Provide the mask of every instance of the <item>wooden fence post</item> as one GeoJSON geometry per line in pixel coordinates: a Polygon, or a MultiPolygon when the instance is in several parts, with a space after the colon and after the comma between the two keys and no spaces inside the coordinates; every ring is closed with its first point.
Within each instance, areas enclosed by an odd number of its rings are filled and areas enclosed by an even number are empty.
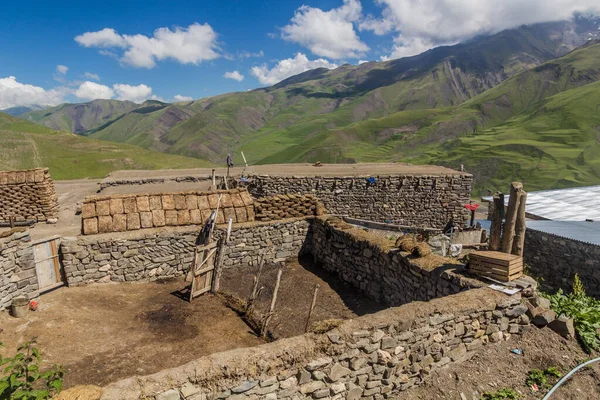
{"type": "Polygon", "coordinates": [[[517,216],[515,232],[515,237],[512,249],[512,254],[522,256],[524,255],[524,245],[526,230],[526,207],[527,193],[523,190],[520,200],[517,216]]]}
{"type": "Polygon", "coordinates": [[[489,245],[490,250],[495,251],[500,250],[501,244],[502,225],[504,214],[504,194],[498,192],[493,195],[493,203],[494,207],[492,216],[490,232],[489,245]]]}
{"type": "Polygon", "coordinates": [[[501,251],[510,254],[513,246],[516,223],[519,205],[523,191],[523,185],[519,182],[512,182],[510,190],[509,204],[507,209],[505,223],[502,238],[502,246],[501,251]]]}

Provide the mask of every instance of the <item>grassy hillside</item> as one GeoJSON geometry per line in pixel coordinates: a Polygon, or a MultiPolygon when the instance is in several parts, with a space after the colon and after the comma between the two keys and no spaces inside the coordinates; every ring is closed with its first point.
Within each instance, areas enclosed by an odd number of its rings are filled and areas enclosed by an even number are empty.
{"type": "Polygon", "coordinates": [[[27,122],[0,112],[0,146],[3,150],[0,154],[0,169],[5,170],[26,169],[38,167],[49,167],[54,179],[98,178],[103,177],[113,171],[123,169],[148,169],[204,167],[212,164],[201,160],[159,153],[128,145],[118,144],[91,139],[69,133],[57,131],[27,122]]]}

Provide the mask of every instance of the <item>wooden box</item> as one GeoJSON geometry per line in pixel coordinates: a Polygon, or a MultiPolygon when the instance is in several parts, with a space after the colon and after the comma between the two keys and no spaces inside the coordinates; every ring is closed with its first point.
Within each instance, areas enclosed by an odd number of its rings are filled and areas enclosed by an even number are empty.
{"type": "Polygon", "coordinates": [[[469,270],[480,276],[489,278],[505,282],[511,281],[520,277],[523,275],[523,259],[521,256],[508,254],[494,251],[475,251],[470,253],[469,270]]]}

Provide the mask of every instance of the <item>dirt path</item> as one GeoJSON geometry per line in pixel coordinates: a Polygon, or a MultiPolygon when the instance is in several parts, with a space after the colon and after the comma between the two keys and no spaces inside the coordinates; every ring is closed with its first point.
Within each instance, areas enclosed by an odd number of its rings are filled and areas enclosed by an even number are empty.
{"type": "MultiPolygon", "coordinates": [[[[513,337],[509,340],[497,345],[487,345],[471,359],[460,364],[455,364],[431,374],[424,385],[405,392],[399,397],[405,400],[480,400],[484,392],[493,392],[503,388],[511,388],[520,394],[523,400],[541,399],[546,392],[532,392],[525,384],[529,370],[535,369],[543,370],[551,366],[557,367],[564,374],[580,363],[588,359],[589,355],[584,353],[575,340],[566,340],[547,328],[541,329],[533,328],[521,338],[513,337]],[[511,349],[523,349],[523,355],[512,354],[511,349]]],[[[579,372],[552,396],[552,400],[600,400],[600,365],[596,364],[579,372]]]]}
{"type": "Polygon", "coordinates": [[[37,335],[40,349],[45,360],[52,363],[62,363],[65,367],[65,387],[83,384],[104,385],[129,376],[151,374],[167,368],[178,366],[202,356],[235,348],[253,346],[263,343],[233,311],[225,306],[220,298],[207,294],[190,303],[175,296],[173,292],[185,286],[181,278],[165,283],[102,285],[72,288],[62,288],[40,297],[40,310],[28,314],[27,319],[16,319],[0,312],[0,326],[5,329],[0,334],[0,339],[6,346],[2,353],[13,352],[19,344],[37,335]]]}
{"type": "MultiPolygon", "coordinates": [[[[311,320],[311,326],[318,322],[333,319],[344,320],[367,314],[374,313],[388,307],[367,297],[353,287],[340,280],[335,274],[331,274],[313,265],[311,256],[300,260],[294,259],[286,260],[283,272],[274,315],[271,322],[269,331],[275,339],[296,336],[304,333],[306,319],[313,295],[315,285],[320,284],[317,301],[311,320]]],[[[221,291],[243,300],[249,299],[252,289],[254,276],[258,268],[244,268],[242,269],[228,269],[223,272],[221,291]]],[[[264,289],[256,305],[256,310],[262,314],[266,314],[270,305],[278,269],[278,265],[267,265],[264,269],[259,283],[264,289]]]]}

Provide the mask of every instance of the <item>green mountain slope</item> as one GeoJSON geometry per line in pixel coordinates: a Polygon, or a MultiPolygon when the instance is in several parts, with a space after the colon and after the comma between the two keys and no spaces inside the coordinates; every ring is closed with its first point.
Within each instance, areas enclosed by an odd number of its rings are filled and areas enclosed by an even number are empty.
{"type": "MultiPolygon", "coordinates": [[[[42,119],[36,119],[42,114],[28,113],[23,116],[53,127],[59,127],[100,139],[139,145],[151,149],[221,162],[228,151],[244,150],[250,162],[264,162],[285,157],[276,155],[294,146],[320,143],[326,139],[332,147],[319,150],[330,159],[350,161],[342,152],[339,145],[328,140],[332,132],[359,122],[388,116],[401,111],[433,109],[457,106],[493,87],[511,76],[564,54],[585,42],[589,33],[598,29],[594,21],[579,19],[574,22],[554,22],[521,27],[453,46],[435,48],[420,55],[386,62],[371,62],[356,66],[344,65],[334,70],[318,69],[289,78],[272,87],[240,93],[232,93],[192,102],[171,105],[159,104],[152,108],[127,104],[110,112],[105,110],[109,103],[86,106],[67,105],[47,110],[42,119]]],[[[304,153],[306,159],[319,156],[319,152],[309,151],[304,153]]]]}
{"type": "Polygon", "coordinates": [[[41,167],[50,167],[53,179],[71,179],[91,177],[96,178],[103,177],[112,171],[124,169],[142,169],[187,168],[207,166],[212,164],[200,160],[154,152],[130,145],[118,144],[91,139],[69,133],[57,131],[27,122],[0,112],[0,146],[3,150],[0,154],[0,170],[14,170],[41,167]]]}

